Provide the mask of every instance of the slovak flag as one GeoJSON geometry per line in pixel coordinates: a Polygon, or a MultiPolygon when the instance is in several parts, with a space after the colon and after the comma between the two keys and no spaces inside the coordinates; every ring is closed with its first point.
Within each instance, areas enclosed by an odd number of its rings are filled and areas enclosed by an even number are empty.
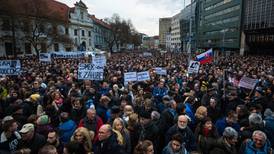
{"type": "Polygon", "coordinates": [[[211,63],[213,60],[213,53],[212,49],[209,49],[209,50],[196,56],[196,58],[200,63],[201,64],[211,63]]]}

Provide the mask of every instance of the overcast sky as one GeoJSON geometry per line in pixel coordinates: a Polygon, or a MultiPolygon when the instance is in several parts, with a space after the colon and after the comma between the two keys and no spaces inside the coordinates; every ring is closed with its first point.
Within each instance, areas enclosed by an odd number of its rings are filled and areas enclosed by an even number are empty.
{"type": "MultiPolygon", "coordinates": [[[[180,12],[180,10],[184,8],[184,2],[187,6],[190,2],[190,0],[82,0],[87,6],[90,14],[95,14],[96,17],[102,19],[107,17],[111,17],[114,13],[118,13],[122,19],[131,19],[134,26],[137,30],[139,32],[147,34],[150,36],[159,35],[159,18],[164,17],[170,17],[180,12]]],[[[66,4],[71,7],[73,7],[75,2],[80,0],[56,0],[66,4]]]]}

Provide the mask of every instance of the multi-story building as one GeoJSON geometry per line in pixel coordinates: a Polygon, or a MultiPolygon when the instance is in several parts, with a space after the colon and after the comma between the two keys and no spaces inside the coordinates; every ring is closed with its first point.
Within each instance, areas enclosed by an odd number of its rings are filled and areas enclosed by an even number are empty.
{"type": "Polygon", "coordinates": [[[154,36],[150,37],[144,37],[143,40],[142,47],[146,49],[158,49],[159,47],[160,42],[159,40],[159,36],[154,36]]]}
{"type": "Polygon", "coordinates": [[[1,2],[0,9],[0,56],[7,56],[17,54],[30,54],[40,52],[52,51],[69,50],[73,47],[73,41],[69,37],[68,31],[69,27],[69,7],[62,3],[57,2],[53,0],[44,1],[38,0],[33,1],[27,0],[10,0],[1,2]]]}
{"type": "Polygon", "coordinates": [[[161,48],[165,48],[166,44],[166,37],[167,33],[170,33],[171,29],[171,18],[160,18],[159,21],[159,36],[160,46],[161,48]]]}
{"type": "Polygon", "coordinates": [[[166,34],[166,50],[169,51],[171,50],[171,34],[172,33],[168,32],[166,34]]]}
{"type": "Polygon", "coordinates": [[[181,38],[180,25],[180,21],[182,16],[182,12],[181,12],[177,14],[172,17],[171,26],[171,50],[174,51],[181,51],[181,38]]]}
{"type": "Polygon", "coordinates": [[[92,38],[93,21],[88,13],[87,6],[80,0],[80,1],[75,3],[73,8],[70,9],[70,14],[69,19],[70,23],[69,32],[70,37],[73,38],[74,41],[76,46],[74,47],[74,51],[82,51],[91,50],[94,48],[94,44],[92,38]]]}
{"type": "Polygon", "coordinates": [[[36,54],[40,52],[63,51],[93,51],[95,47],[102,49],[107,49],[106,42],[102,41],[102,38],[110,37],[109,32],[110,26],[100,20],[96,19],[93,20],[91,16],[88,12],[87,7],[82,1],[76,2],[72,8],[69,7],[65,4],[52,0],[10,0],[8,1],[4,1],[0,6],[0,50],[5,52],[0,52],[0,56],[20,54],[36,54]],[[94,30],[94,21],[96,24],[96,30],[94,30]]]}
{"type": "Polygon", "coordinates": [[[244,54],[245,51],[247,51],[246,53],[269,54],[273,54],[274,46],[274,1],[272,0],[243,0],[243,17],[242,21],[241,46],[241,54],[244,54]]]}
{"type": "Polygon", "coordinates": [[[103,50],[109,50],[109,45],[111,45],[110,42],[111,42],[113,38],[111,38],[111,29],[110,25],[106,23],[101,19],[96,18],[95,15],[92,15],[90,16],[93,21],[94,24],[93,31],[94,34],[93,37],[95,48],[103,50]]]}
{"type": "Polygon", "coordinates": [[[198,48],[206,49],[208,48],[212,48],[216,51],[239,51],[240,45],[240,36],[241,16],[241,12],[242,0],[198,0],[196,4],[197,8],[198,15],[197,13],[198,37],[199,39],[197,44],[198,48]]]}
{"type": "Polygon", "coordinates": [[[182,51],[185,52],[187,51],[190,43],[191,43],[191,51],[194,51],[196,47],[196,22],[195,13],[196,7],[196,3],[195,1],[193,2],[187,6],[181,11],[182,15],[182,19],[180,20],[180,24],[181,40],[182,44],[181,45],[182,51]],[[191,26],[191,32],[192,34],[190,36],[190,20],[192,21],[191,26]],[[192,11],[192,15],[191,13],[192,11]]]}

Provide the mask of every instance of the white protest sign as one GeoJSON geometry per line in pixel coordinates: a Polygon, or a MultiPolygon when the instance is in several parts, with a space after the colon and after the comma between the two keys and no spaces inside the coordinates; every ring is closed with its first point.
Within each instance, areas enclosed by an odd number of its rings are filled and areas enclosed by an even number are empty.
{"type": "Polygon", "coordinates": [[[144,52],[143,55],[144,57],[148,57],[152,56],[152,53],[148,52],[144,52]]]}
{"type": "Polygon", "coordinates": [[[191,60],[189,64],[188,70],[188,74],[197,73],[199,72],[200,62],[198,61],[193,61],[191,60]]]}
{"type": "Polygon", "coordinates": [[[242,77],[239,83],[239,87],[247,88],[248,89],[252,89],[256,86],[257,80],[258,79],[254,79],[250,78],[243,76],[245,77],[242,77]]]}
{"type": "Polygon", "coordinates": [[[167,75],[167,70],[165,68],[158,67],[154,68],[154,69],[156,73],[156,74],[161,75],[167,75]]]}
{"type": "Polygon", "coordinates": [[[95,80],[99,81],[103,80],[104,71],[103,67],[99,66],[96,66],[92,64],[88,63],[80,63],[78,67],[78,79],[89,80],[95,80]]]}
{"type": "Polygon", "coordinates": [[[51,52],[51,54],[52,58],[56,58],[71,59],[84,58],[86,54],[85,52],[51,52]]]}
{"type": "Polygon", "coordinates": [[[106,66],[106,59],[105,55],[96,55],[92,57],[92,63],[97,66],[106,66]]]}
{"type": "Polygon", "coordinates": [[[0,75],[19,75],[21,71],[21,65],[19,60],[0,60],[0,75]]]}
{"type": "Polygon", "coordinates": [[[128,73],[124,73],[124,81],[126,82],[137,81],[137,73],[135,72],[126,72],[128,73]]]}
{"type": "Polygon", "coordinates": [[[49,53],[40,53],[39,58],[40,62],[51,62],[51,54],[49,53]]]}
{"type": "Polygon", "coordinates": [[[137,80],[139,81],[143,81],[150,80],[150,75],[148,71],[143,71],[145,72],[138,72],[137,75],[137,80]]]}

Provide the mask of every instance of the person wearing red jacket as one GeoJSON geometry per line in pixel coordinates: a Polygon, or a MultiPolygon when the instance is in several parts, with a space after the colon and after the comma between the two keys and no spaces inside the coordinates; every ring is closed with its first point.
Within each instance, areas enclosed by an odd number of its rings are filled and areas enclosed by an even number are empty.
{"type": "Polygon", "coordinates": [[[80,120],[78,127],[84,127],[88,129],[89,131],[93,131],[95,135],[93,141],[94,144],[97,140],[98,142],[98,133],[99,129],[103,124],[103,123],[102,119],[98,116],[97,117],[95,108],[91,108],[87,110],[86,117],[84,117],[84,118],[80,120]]]}

